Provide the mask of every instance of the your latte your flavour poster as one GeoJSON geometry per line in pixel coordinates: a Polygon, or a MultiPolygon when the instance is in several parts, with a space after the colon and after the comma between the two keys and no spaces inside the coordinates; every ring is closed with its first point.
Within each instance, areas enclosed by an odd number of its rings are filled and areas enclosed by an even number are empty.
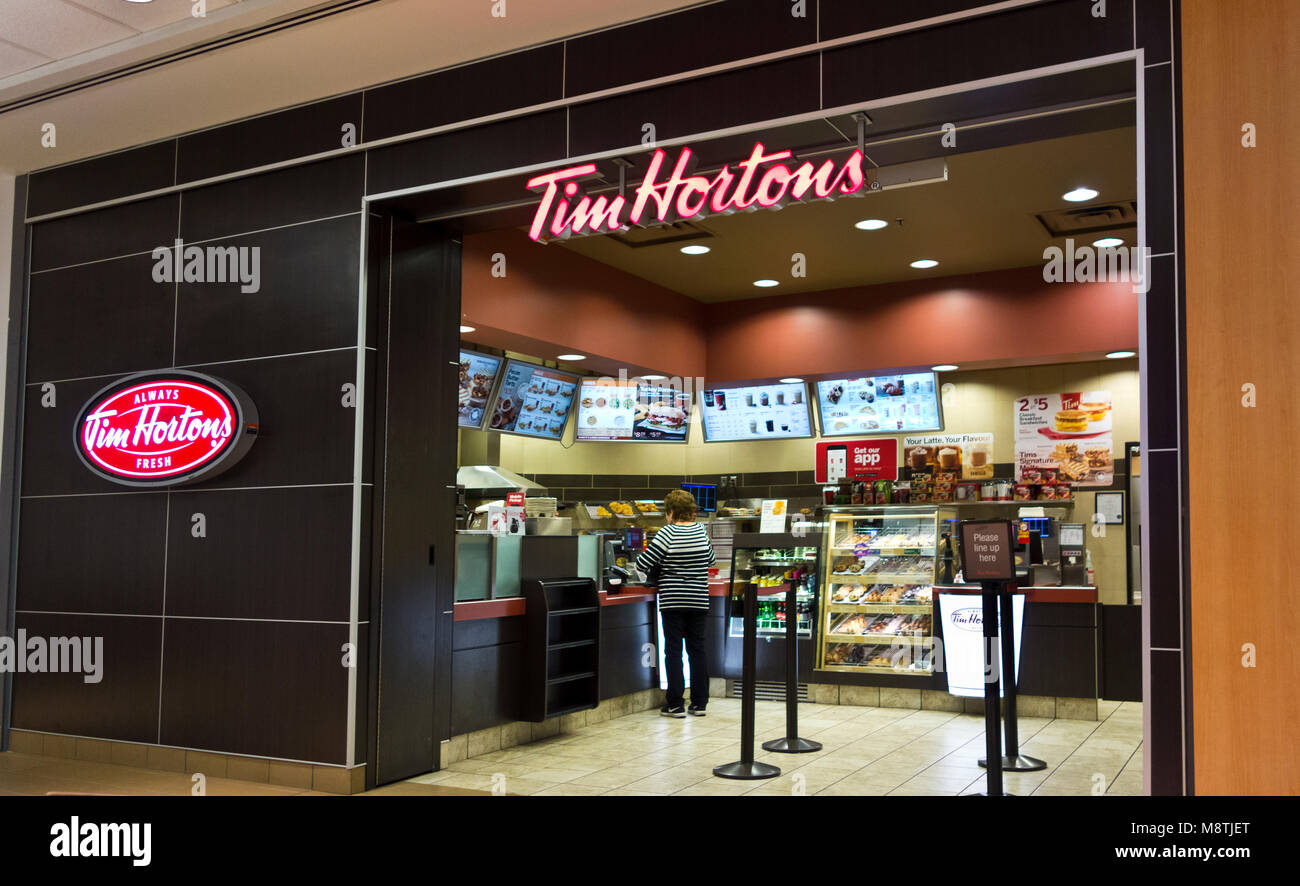
{"type": "Polygon", "coordinates": [[[1015,478],[1020,483],[1044,470],[1055,470],[1060,480],[1079,486],[1109,486],[1114,476],[1112,403],[1111,392],[1098,390],[1026,396],[1014,400],[1015,454],[1015,478]]]}

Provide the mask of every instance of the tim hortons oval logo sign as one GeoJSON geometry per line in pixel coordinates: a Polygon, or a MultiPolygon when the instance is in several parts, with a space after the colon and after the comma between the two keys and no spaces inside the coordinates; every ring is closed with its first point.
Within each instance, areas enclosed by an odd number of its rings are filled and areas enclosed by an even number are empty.
{"type": "Polygon", "coordinates": [[[258,417],[255,406],[238,386],[209,376],[180,370],[136,374],[117,381],[96,393],[79,413],[75,430],[76,453],[91,471],[112,482],[133,486],[172,486],[210,478],[232,466],[249,450],[258,433],[258,417]]]}

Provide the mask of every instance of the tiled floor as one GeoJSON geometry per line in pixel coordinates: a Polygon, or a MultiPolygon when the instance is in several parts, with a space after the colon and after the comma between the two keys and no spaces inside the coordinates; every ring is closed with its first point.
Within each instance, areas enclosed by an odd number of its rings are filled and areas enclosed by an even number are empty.
{"type": "MultiPolygon", "coordinates": [[[[165,772],[104,763],[8,752],[0,755],[0,795],[39,795],[63,793],[125,795],[190,795],[193,785],[190,774],[165,772]]],[[[205,794],[211,796],[334,796],[316,791],[232,779],[211,777],[206,779],[205,794]]],[[[484,791],[437,785],[419,785],[404,782],[369,792],[363,795],[485,795],[484,791]]]]}
{"type": "MultiPolygon", "coordinates": [[[[531,744],[472,758],[436,773],[411,779],[407,784],[436,785],[534,795],[885,795],[956,795],[984,790],[983,770],[976,763],[984,754],[982,717],[933,711],[808,704],[800,706],[800,735],[824,743],[822,752],[794,755],[758,751],[755,758],[781,767],[780,777],[759,781],[733,781],[712,776],[712,768],[739,757],[740,702],[732,699],[714,699],[707,718],[668,719],[651,712],[622,717],[531,744]]],[[[1043,772],[1005,774],[1004,789],[1015,794],[1065,795],[1142,794],[1141,704],[1102,701],[1100,721],[1020,718],[1021,751],[1049,763],[1043,772]]],[[[784,705],[772,702],[757,703],[756,744],[784,735],[784,705]]]]}
{"type": "MultiPolygon", "coordinates": [[[[471,758],[442,771],[384,787],[364,795],[482,795],[493,792],[520,795],[884,795],[954,795],[984,790],[983,775],[976,762],[983,754],[983,718],[932,711],[807,704],[800,706],[800,735],[823,742],[822,752],[796,755],[757,753],[755,758],[781,767],[782,776],[764,781],[732,781],[712,776],[712,767],[738,758],[740,702],[732,699],[714,699],[705,719],[669,720],[652,711],[618,718],[528,745],[471,758]]],[[[1005,774],[1005,789],[1012,793],[1051,795],[1141,794],[1141,704],[1101,702],[1102,721],[1020,718],[1021,751],[1049,762],[1046,771],[1005,774]]],[[[74,793],[182,795],[191,793],[190,775],[10,752],[0,755],[0,795],[74,793]]],[[[207,795],[327,796],[316,791],[211,777],[206,782],[207,795]]],[[[784,735],[784,708],[780,703],[758,702],[757,743],[784,735]]]]}

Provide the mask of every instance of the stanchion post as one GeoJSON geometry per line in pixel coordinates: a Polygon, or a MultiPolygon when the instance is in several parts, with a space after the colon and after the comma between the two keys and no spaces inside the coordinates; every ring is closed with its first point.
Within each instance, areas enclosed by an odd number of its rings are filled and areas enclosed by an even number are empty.
{"type": "MultiPolygon", "coordinates": [[[[1005,705],[1005,753],[1002,757],[1002,770],[1017,772],[1038,771],[1046,768],[1046,761],[1020,754],[1018,740],[1017,685],[1016,678],[1013,595],[1017,589],[1016,584],[1002,586],[999,597],[1000,621],[1000,645],[1005,705]]],[[[979,761],[979,765],[986,766],[987,759],[979,761]]]]}
{"type": "Polygon", "coordinates": [[[804,753],[822,750],[822,744],[813,740],[803,739],[798,736],[798,635],[797,596],[793,582],[786,595],[785,613],[786,619],[786,737],[770,740],[762,745],[766,751],[784,753],[804,753]]]}
{"type": "Polygon", "coordinates": [[[986,795],[999,796],[1003,795],[1000,739],[999,704],[998,653],[993,650],[993,642],[998,636],[998,582],[982,582],[983,626],[984,693],[985,697],[987,782],[986,795]]]}
{"type": "Polygon", "coordinates": [[[719,777],[750,780],[770,778],[780,775],[781,770],[774,765],[754,761],[756,670],[757,599],[757,589],[753,582],[747,582],[744,594],[743,615],[742,670],[741,760],[735,762],[714,767],[713,774],[719,777]]]}

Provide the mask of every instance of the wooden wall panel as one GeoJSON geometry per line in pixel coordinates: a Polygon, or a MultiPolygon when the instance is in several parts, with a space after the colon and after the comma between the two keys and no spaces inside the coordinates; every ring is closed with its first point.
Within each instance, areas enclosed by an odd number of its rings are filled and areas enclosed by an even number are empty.
{"type": "Polygon", "coordinates": [[[1294,208],[1300,201],[1300,172],[1293,153],[1300,136],[1300,6],[1290,0],[1186,0],[1182,5],[1186,246],[1191,576],[1195,592],[1191,605],[1196,793],[1201,794],[1300,793],[1300,757],[1295,752],[1300,710],[1293,683],[1300,670],[1300,613],[1292,600],[1293,566],[1288,555],[1300,545],[1300,528],[1286,515],[1286,495],[1295,482],[1271,482],[1279,470],[1289,471],[1284,455],[1300,433],[1300,368],[1294,345],[1300,338],[1300,313],[1296,309],[1300,230],[1294,208]],[[1255,668],[1242,667],[1242,646],[1254,643],[1258,655],[1255,668]],[[1257,147],[1242,146],[1242,125],[1256,125],[1257,147]],[[1257,406],[1243,407],[1243,384],[1256,385],[1257,406]]]}

